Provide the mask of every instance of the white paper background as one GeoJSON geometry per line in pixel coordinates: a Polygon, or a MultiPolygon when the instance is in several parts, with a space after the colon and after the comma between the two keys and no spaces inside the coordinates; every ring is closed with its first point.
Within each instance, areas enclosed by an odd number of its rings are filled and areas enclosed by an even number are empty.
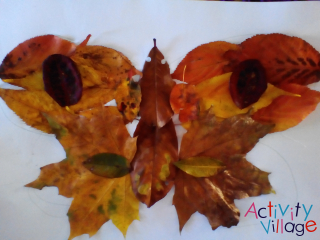
{"type": "MultiPolygon", "coordinates": [[[[247,3],[172,1],[57,1],[8,1],[0,0],[0,60],[18,44],[36,35],[54,34],[79,43],[90,33],[92,37],[88,44],[108,46],[124,53],[140,71],[142,69],[145,59],[153,44],[152,39],[156,37],[158,47],[163,53],[170,65],[172,72],[187,53],[198,45],[212,41],[223,40],[238,43],[254,34],[277,32],[302,37],[320,51],[320,2],[247,3]]],[[[313,204],[308,220],[315,220],[320,227],[320,160],[320,107],[297,126],[284,132],[269,135],[262,139],[248,155],[248,159],[255,165],[263,170],[271,172],[270,181],[277,193],[235,201],[241,213],[240,224],[229,229],[222,227],[212,231],[205,217],[197,213],[192,216],[180,236],[175,208],[171,205],[173,190],[162,200],[148,210],[144,204],[140,204],[140,221],[134,221],[128,230],[126,240],[195,239],[320,239],[320,228],[313,233],[305,232],[301,238],[294,233],[277,234],[272,232],[266,233],[257,219],[251,214],[243,216],[254,201],[257,208],[266,207],[268,203],[294,206],[298,202],[305,204],[308,209],[313,204]]],[[[72,200],[59,195],[55,187],[45,188],[41,191],[22,187],[37,178],[40,172],[39,167],[64,159],[65,153],[53,135],[44,134],[27,126],[0,100],[0,240],[67,240],[70,230],[66,213],[72,200]]],[[[109,220],[92,239],[116,240],[124,238],[119,231],[109,220]]],[[[299,216],[294,223],[304,223],[304,212],[301,208],[299,216]]],[[[79,240],[89,239],[87,234],[74,239],[79,240]]],[[[320,90],[320,84],[314,84],[313,88],[320,90]]],[[[290,217],[289,209],[285,221],[290,217]]]]}

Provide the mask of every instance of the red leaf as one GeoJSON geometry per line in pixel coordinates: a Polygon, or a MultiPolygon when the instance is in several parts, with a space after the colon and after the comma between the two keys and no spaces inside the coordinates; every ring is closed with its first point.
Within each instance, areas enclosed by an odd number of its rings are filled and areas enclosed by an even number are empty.
{"type": "Polygon", "coordinates": [[[267,81],[275,85],[278,85],[282,83],[295,83],[305,85],[319,81],[320,75],[320,54],[307,42],[297,37],[292,37],[281,34],[261,34],[248,39],[240,44],[240,49],[228,51],[224,56],[232,62],[232,64],[224,70],[231,71],[236,64],[247,59],[258,59],[262,64],[266,71],[267,81]]]}
{"type": "Polygon", "coordinates": [[[199,83],[212,77],[220,75],[224,73],[223,69],[225,65],[229,64],[229,61],[223,57],[226,51],[231,50],[236,50],[239,48],[238,45],[225,42],[221,41],[217,41],[201,45],[189,52],[183,60],[179,64],[177,68],[172,75],[173,78],[181,80],[183,79],[185,82],[190,83],[195,85],[199,83]],[[182,78],[184,74],[184,79],[182,78]]]}
{"type": "Polygon", "coordinates": [[[268,106],[259,110],[253,115],[253,119],[262,123],[271,123],[275,124],[273,132],[285,130],[298,124],[312,112],[320,101],[320,92],[312,90],[307,87],[296,84],[282,84],[278,86],[286,91],[300,95],[302,97],[286,96],[281,96],[277,98],[268,106]]]}
{"type": "Polygon", "coordinates": [[[74,52],[76,48],[75,44],[69,41],[65,40],[53,35],[45,35],[29,39],[24,42],[20,44],[9,53],[8,53],[0,66],[0,78],[5,79],[11,78],[14,79],[19,78],[23,78],[32,73],[42,68],[42,63],[49,55],[56,54],[61,54],[69,56],[74,52]]]}

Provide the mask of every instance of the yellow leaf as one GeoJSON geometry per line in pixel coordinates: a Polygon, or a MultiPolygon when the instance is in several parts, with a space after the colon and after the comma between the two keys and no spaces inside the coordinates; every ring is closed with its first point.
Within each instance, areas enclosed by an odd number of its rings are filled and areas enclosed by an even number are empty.
{"type": "Polygon", "coordinates": [[[239,114],[243,114],[247,112],[252,108],[254,112],[269,105],[276,98],[283,95],[294,96],[298,96],[300,95],[290,93],[269,84],[267,90],[265,91],[257,102],[244,109],[239,109],[234,103],[231,97],[229,89],[229,80],[232,73],[228,73],[209,79],[196,85],[196,90],[201,99],[200,102],[200,108],[202,112],[208,109],[212,106],[214,113],[217,117],[228,118],[239,114]]]}
{"type": "Polygon", "coordinates": [[[226,168],[221,161],[208,157],[196,156],[198,157],[193,157],[176,162],[174,164],[183,171],[195,177],[209,177],[214,175],[222,171],[226,168]]]}

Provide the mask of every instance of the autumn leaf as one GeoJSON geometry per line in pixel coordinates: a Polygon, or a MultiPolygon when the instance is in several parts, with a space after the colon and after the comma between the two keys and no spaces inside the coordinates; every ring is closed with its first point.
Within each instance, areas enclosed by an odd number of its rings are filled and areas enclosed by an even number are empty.
{"type": "Polygon", "coordinates": [[[164,55],[157,49],[155,39],[154,40],[154,46],[151,50],[148,57],[152,58],[150,62],[146,61],[143,70],[143,76],[140,82],[141,90],[143,94],[141,103],[140,108],[140,115],[144,120],[147,125],[152,126],[162,127],[172,118],[173,112],[171,108],[169,99],[170,95],[172,89],[175,84],[170,75],[170,71],[169,66],[167,62],[163,63],[160,61],[164,60],[164,55]]]}
{"type": "MultiPolygon", "coordinates": [[[[81,75],[83,86],[82,97],[78,103],[69,107],[71,112],[75,114],[79,114],[83,111],[93,108],[102,106],[113,99],[115,99],[127,123],[134,120],[138,113],[141,99],[140,87],[130,78],[136,74],[142,74],[134,68],[129,60],[124,55],[117,51],[112,49],[100,46],[85,46],[83,44],[78,47],[74,47],[71,58],[76,64],[81,75]]],[[[43,131],[50,133],[50,127],[42,115],[44,113],[51,115],[57,112],[64,112],[68,111],[59,106],[44,90],[43,78],[41,64],[40,60],[50,54],[57,53],[56,50],[59,50],[60,42],[66,41],[50,35],[53,39],[48,46],[46,52],[39,56],[39,51],[32,51],[28,54],[28,58],[34,59],[34,70],[21,78],[9,79],[4,79],[4,81],[17,86],[25,88],[27,90],[15,90],[1,89],[0,95],[11,109],[29,125],[43,131]]],[[[9,69],[11,74],[3,75],[3,78],[15,74],[15,77],[20,76],[20,65],[18,64],[9,69]]],[[[21,46],[28,44],[35,45],[49,37],[44,36],[28,40],[21,46]]],[[[20,45],[7,55],[15,55],[22,54],[20,45]]],[[[1,66],[6,65],[4,60],[1,66]]]]}
{"type": "Polygon", "coordinates": [[[97,111],[93,111],[93,115],[89,118],[82,116],[78,116],[71,114],[56,115],[47,117],[59,141],[64,148],[67,156],[64,160],[58,163],[54,163],[41,168],[41,172],[39,178],[25,186],[40,189],[46,186],[57,186],[60,194],[66,197],[74,197],[68,214],[71,230],[69,239],[86,233],[93,236],[105,222],[111,219],[121,232],[125,235],[128,227],[134,219],[138,219],[138,213],[139,203],[132,192],[130,174],[120,178],[110,179],[98,176],[92,173],[83,166],[83,162],[94,155],[102,153],[113,153],[122,156],[131,161],[136,151],[136,138],[131,138],[123,122],[122,116],[115,107],[105,107],[97,111]]]}
{"type": "Polygon", "coordinates": [[[160,128],[154,126],[150,126],[141,119],[133,136],[138,136],[137,145],[137,152],[132,162],[133,171],[131,172],[131,176],[133,189],[138,199],[149,207],[151,206],[159,200],[166,196],[166,195],[172,187],[175,174],[175,168],[173,163],[178,160],[178,143],[174,125],[171,119],[164,127],[160,128]]]}
{"type": "Polygon", "coordinates": [[[69,55],[73,54],[76,48],[75,44],[71,42],[58,37],[53,35],[43,35],[45,36],[40,36],[29,39],[20,44],[14,49],[9,53],[6,56],[0,66],[0,78],[5,79],[15,79],[24,78],[32,74],[41,69],[42,63],[49,55],[54,54],[61,54],[69,56],[69,55]]]}
{"type": "Polygon", "coordinates": [[[199,110],[199,97],[197,94],[195,86],[190,84],[178,84],[173,87],[173,88],[170,95],[170,103],[174,113],[179,114],[179,119],[181,123],[186,122],[188,121],[197,119],[199,110]]]}
{"type": "Polygon", "coordinates": [[[195,85],[203,81],[213,77],[225,73],[224,67],[229,64],[228,59],[224,58],[225,52],[229,50],[238,50],[240,46],[222,41],[216,41],[199,46],[188,53],[185,58],[181,61],[176,69],[172,75],[172,78],[180,80],[183,80],[188,83],[195,85]]]}
{"type": "Polygon", "coordinates": [[[259,122],[264,123],[269,123],[276,124],[272,131],[275,132],[279,131],[283,131],[296,125],[308,116],[316,107],[320,101],[320,92],[312,90],[307,87],[296,84],[282,84],[278,87],[292,93],[298,94],[302,97],[297,98],[292,96],[281,96],[277,98],[268,106],[259,110],[252,115],[253,119],[259,122]]]}
{"type": "Polygon", "coordinates": [[[267,81],[277,86],[282,83],[295,83],[305,85],[319,81],[320,75],[320,54],[308,43],[300,38],[287,36],[283,34],[275,34],[260,34],[246,40],[240,44],[239,49],[233,49],[227,52],[224,57],[226,57],[231,62],[230,66],[226,67],[224,71],[232,71],[233,67],[240,62],[247,59],[258,59],[266,70],[267,81]]]}
{"type": "Polygon", "coordinates": [[[234,203],[234,199],[238,199],[265,194],[271,193],[272,189],[268,180],[269,173],[260,170],[247,161],[244,157],[237,156],[230,160],[226,170],[219,173],[211,177],[194,177],[178,169],[175,181],[175,193],[173,199],[173,203],[178,213],[180,232],[193,213],[198,212],[206,216],[213,230],[221,226],[230,227],[238,224],[240,213],[234,203]]]}
{"type": "Polygon", "coordinates": [[[212,176],[225,169],[225,167],[222,162],[216,159],[211,158],[207,157],[203,157],[199,156],[201,157],[194,157],[182,160],[174,163],[174,165],[186,173],[195,177],[208,177],[212,176]]]}
{"type": "Polygon", "coordinates": [[[257,102],[247,107],[242,109],[238,108],[232,99],[229,88],[229,83],[230,77],[232,73],[227,73],[222,75],[214,77],[196,85],[196,92],[200,99],[200,107],[201,111],[207,110],[213,105],[213,110],[216,116],[226,118],[234,116],[239,114],[243,114],[247,112],[252,108],[254,112],[271,104],[273,100],[282,95],[289,95],[298,98],[299,96],[283,90],[276,87],[269,83],[266,91],[265,91],[257,102]]]}
{"type": "Polygon", "coordinates": [[[222,226],[230,227],[237,224],[239,220],[239,211],[234,204],[234,199],[238,199],[250,196],[257,196],[261,194],[266,194],[272,191],[268,178],[268,173],[262,171],[255,167],[244,158],[244,155],[251,150],[261,137],[265,136],[272,129],[273,125],[264,125],[257,122],[250,118],[248,114],[239,115],[226,119],[220,119],[214,116],[212,108],[200,115],[198,120],[192,121],[187,133],[183,137],[179,157],[180,159],[211,158],[219,160],[225,169],[210,177],[194,177],[180,170],[178,172],[175,181],[175,191],[173,202],[177,210],[179,221],[180,231],[193,213],[197,211],[205,215],[208,219],[212,229],[222,226]]]}

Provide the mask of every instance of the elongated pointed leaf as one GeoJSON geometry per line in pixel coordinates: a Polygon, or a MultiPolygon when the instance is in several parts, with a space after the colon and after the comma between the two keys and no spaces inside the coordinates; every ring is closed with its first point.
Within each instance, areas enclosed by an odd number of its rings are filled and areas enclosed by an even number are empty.
{"type": "Polygon", "coordinates": [[[133,169],[131,175],[133,190],[139,200],[144,203],[149,207],[151,206],[159,200],[166,196],[166,195],[172,187],[176,169],[173,164],[174,162],[178,160],[178,144],[175,129],[171,119],[163,128],[152,127],[140,120],[136,130],[134,136],[138,136],[137,145],[137,152],[132,162],[133,169]]]}
{"type": "Polygon", "coordinates": [[[182,160],[174,163],[173,164],[186,173],[195,177],[209,177],[214,175],[225,169],[225,167],[222,162],[216,159],[211,158],[207,157],[203,157],[199,156],[200,157],[194,157],[182,160]]]}
{"type": "Polygon", "coordinates": [[[89,158],[83,162],[83,165],[90,171],[94,174],[104,177],[109,178],[117,178],[122,177],[129,173],[130,169],[130,165],[126,158],[122,156],[112,153],[99,153],[89,158]]]}
{"type": "Polygon", "coordinates": [[[171,118],[173,114],[170,104],[170,94],[172,89],[175,84],[170,75],[170,71],[169,66],[167,62],[163,63],[160,61],[164,60],[164,56],[158,49],[155,45],[151,50],[148,56],[152,61],[146,61],[143,70],[143,76],[140,82],[141,90],[143,93],[143,95],[140,107],[140,115],[144,120],[147,125],[152,126],[163,127],[171,118]]]}

